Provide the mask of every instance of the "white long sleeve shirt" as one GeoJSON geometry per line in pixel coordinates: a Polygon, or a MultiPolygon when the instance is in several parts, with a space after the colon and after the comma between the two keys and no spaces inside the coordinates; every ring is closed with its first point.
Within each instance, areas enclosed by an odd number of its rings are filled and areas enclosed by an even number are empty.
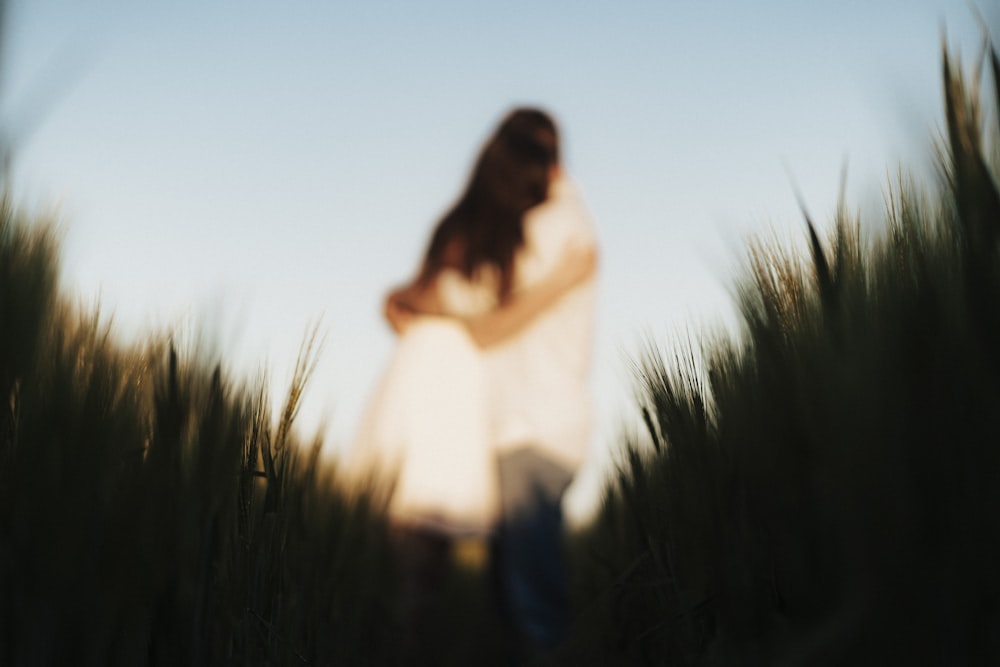
{"type": "MultiPolygon", "coordinates": [[[[532,446],[573,472],[579,469],[590,447],[593,408],[589,379],[592,353],[596,292],[596,282],[592,279],[574,288],[510,339],[487,352],[485,358],[492,440],[499,454],[524,446],[532,446]]],[[[549,198],[525,215],[525,243],[516,257],[514,291],[531,286],[555,269],[565,249],[571,245],[592,246],[596,242],[590,217],[572,183],[563,177],[551,183],[549,198]]]]}

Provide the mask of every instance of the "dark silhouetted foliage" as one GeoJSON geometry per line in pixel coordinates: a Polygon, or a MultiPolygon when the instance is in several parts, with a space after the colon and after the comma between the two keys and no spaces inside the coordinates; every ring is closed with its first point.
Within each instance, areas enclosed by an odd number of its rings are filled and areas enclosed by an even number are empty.
{"type": "MultiPolygon", "coordinates": [[[[600,655],[603,663],[683,665],[787,665],[1000,664],[1000,425],[1000,194],[983,135],[999,136],[983,126],[977,76],[970,83],[944,55],[947,144],[940,152],[942,189],[929,197],[904,179],[888,193],[885,235],[868,243],[841,203],[828,250],[808,218],[810,262],[772,243],[751,246],[749,275],[739,284],[743,331],[740,340],[705,344],[705,353],[684,352],[666,362],[653,350],[640,363],[642,401],[652,448],[632,437],[597,523],[577,539],[580,608],[578,652],[600,655]]],[[[1000,71],[995,51],[991,57],[996,92],[1000,71]]]]}

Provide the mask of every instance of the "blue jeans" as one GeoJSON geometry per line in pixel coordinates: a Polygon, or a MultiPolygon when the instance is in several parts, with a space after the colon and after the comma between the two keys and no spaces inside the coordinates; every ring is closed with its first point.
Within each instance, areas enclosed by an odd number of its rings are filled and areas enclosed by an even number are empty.
{"type": "Polygon", "coordinates": [[[565,639],[569,623],[568,576],[563,542],[562,497],[572,478],[570,472],[532,447],[524,447],[501,456],[498,462],[501,508],[502,514],[493,547],[493,575],[501,611],[505,619],[528,644],[542,650],[553,649],[565,639]]]}

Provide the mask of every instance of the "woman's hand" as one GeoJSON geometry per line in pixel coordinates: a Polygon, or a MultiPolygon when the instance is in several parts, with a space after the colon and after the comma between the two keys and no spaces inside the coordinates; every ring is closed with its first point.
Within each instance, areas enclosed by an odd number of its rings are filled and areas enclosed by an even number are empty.
{"type": "Polygon", "coordinates": [[[402,334],[412,321],[413,317],[417,314],[407,303],[407,287],[398,288],[390,292],[385,301],[383,314],[390,326],[397,335],[402,334]]]}
{"type": "Polygon", "coordinates": [[[443,315],[436,288],[436,280],[431,280],[429,284],[423,285],[412,283],[404,285],[393,290],[388,294],[384,306],[384,315],[389,324],[398,335],[407,328],[414,318],[420,315],[443,315]]]}

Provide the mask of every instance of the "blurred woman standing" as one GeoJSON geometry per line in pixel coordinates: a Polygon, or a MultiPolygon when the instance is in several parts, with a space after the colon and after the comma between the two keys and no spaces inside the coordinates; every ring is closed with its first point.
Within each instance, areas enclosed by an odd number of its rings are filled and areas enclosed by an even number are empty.
{"type": "Polygon", "coordinates": [[[452,541],[459,536],[489,536],[497,524],[500,502],[494,444],[496,420],[491,409],[492,393],[483,352],[504,346],[575,287],[591,278],[597,261],[592,247],[563,249],[549,273],[529,286],[518,286],[517,263],[525,248],[525,216],[549,199],[550,187],[560,172],[556,128],[546,113],[533,109],[517,109],[507,115],[480,152],[462,196],[437,224],[415,279],[389,293],[384,314],[399,335],[395,352],[362,420],[355,462],[394,481],[387,509],[400,550],[405,597],[417,602],[439,589],[447,568],[452,541]]]}

